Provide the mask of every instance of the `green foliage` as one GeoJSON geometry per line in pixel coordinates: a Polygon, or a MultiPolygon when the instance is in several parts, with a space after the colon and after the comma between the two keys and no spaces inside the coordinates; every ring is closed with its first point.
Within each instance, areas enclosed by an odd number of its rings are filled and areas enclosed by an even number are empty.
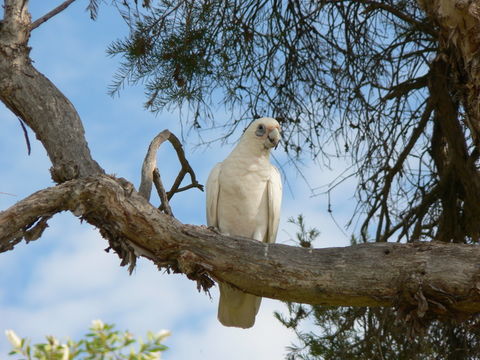
{"type": "Polygon", "coordinates": [[[148,332],[146,341],[140,339],[135,339],[132,334],[127,331],[123,332],[114,329],[114,325],[106,324],[99,320],[93,320],[90,330],[83,339],[76,341],[70,339],[63,343],[53,336],[46,336],[46,343],[30,344],[29,340],[25,338],[20,338],[11,330],[6,330],[6,336],[12,346],[12,351],[8,354],[15,356],[19,359],[35,360],[71,360],[75,359],[96,360],[153,360],[160,359],[160,354],[168,348],[161,343],[170,335],[169,331],[163,330],[158,333],[148,332]]]}
{"type": "Polygon", "coordinates": [[[296,219],[292,217],[288,218],[288,223],[296,225],[298,229],[296,233],[295,240],[301,247],[310,248],[312,247],[312,243],[317,239],[320,234],[319,230],[315,228],[311,228],[307,229],[304,217],[301,213],[296,219]]]}
{"type": "Polygon", "coordinates": [[[426,59],[434,50],[431,24],[425,18],[416,1],[389,1],[385,4],[367,1],[338,2],[334,1],[280,1],[232,0],[180,1],[162,0],[139,7],[137,1],[117,0],[116,4],[130,28],[130,35],[113,43],[108,50],[108,54],[121,56],[122,62],[111,90],[114,94],[126,83],[144,83],[148,95],[147,107],[154,111],[162,110],[165,106],[187,104],[195,110],[193,122],[204,125],[209,114],[209,105],[221,99],[232,110],[237,110],[234,121],[269,114],[281,120],[285,136],[286,150],[297,154],[305,150],[317,155],[323,153],[324,140],[339,137],[354,139],[345,143],[346,149],[365,141],[374,140],[372,136],[392,136],[403,134],[407,129],[402,127],[390,134],[387,129],[393,129],[411,116],[418,117],[417,107],[425,95],[416,90],[426,87],[425,79],[418,80],[425,72],[426,59]],[[379,129],[371,124],[374,119],[380,121],[386,128],[379,129]],[[412,91],[417,97],[412,101],[404,97],[412,91]],[[356,130],[348,134],[348,129],[356,130]]]}
{"type": "Polygon", "coordinates": [[[147,95],[146,107],[154,112],[171,107],[189,109],[187,123],[193,128],[224,128],[225,138],[237,128],[260,116],[274,116],[282,125],[284,150],[296,162],[304,153],[320,159],[328,166],[336,156],[351,160],[351,167],[330,184],[331,189],[353,175],[359,180],[356,195],[359,204],[353,211],[360,221],[362,240],[370,233],[375,233],[375,241],[396,237],[409,240],[436,238],[436,225],[441,223],[442,204],[437,187],[438,174],[431,150],[433,108],[428,87],[431,76],[429,64],[438,51],[436,26],[419,7],[417,0],[359,1],[321,1],[191,0],[144,2],[141,7],[138,0],[113,0],[130,28],[129,35],[112,43],[107,52],[122,59],[110,92],[115,95],[126,84],[143,84],[147,95]],[[222,103],[232,118],[214,119],[212,109],[222,103]]]}
{"type": "Polygon", "coordinates": [[[99,8],[99,4],[101,0],[89,0],[89,2],[86,9],[89,13],[92,20],[96,20],[98,13],[99,8]]]}
{"type": "Polygon", "coordinates": [[[275,314],[283,325],[295,331],[298,338],[297,343],[289,347],[289,353],[286,359],[293,360],[402,360],[454,360],[458,359],[467,360],[474,360],[480,358],[480,318],[476,317],[465,322],[457,323],[453,320],[437,321],[430,323],[423,333],[410,338],[410,325],[398,319],[395,309],[389,308],[331,307],[297,304],[288,304],[288,315],[275,314]]]}

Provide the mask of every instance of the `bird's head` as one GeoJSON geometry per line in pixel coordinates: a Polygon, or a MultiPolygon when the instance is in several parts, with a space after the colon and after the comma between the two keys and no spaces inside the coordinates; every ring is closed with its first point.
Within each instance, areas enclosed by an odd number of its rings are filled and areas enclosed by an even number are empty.
{"type": "Polygon", "coordinates": [[[281,139],[280,128],[278,121],[273,118],[263,117],[265,118],[260,118],[252,122],[249,126],[246,131],[246,135],[252,138],[256,139],[263,144],[264,148],[268,150],[277,146],[281,139]]]}

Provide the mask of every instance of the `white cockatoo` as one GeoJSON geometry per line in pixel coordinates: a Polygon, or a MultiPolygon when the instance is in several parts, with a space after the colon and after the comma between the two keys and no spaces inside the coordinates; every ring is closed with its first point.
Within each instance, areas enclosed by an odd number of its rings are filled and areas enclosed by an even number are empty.
{"type": "MultiPolygon", "coordinates": [[[[226,159],[213,168],[208,178],[206,186],[207,223],[226,235],[247,237],[267,243],[275,243],[279,223],[282,194],[282,187],[281,178],[277,168],[270,163],[270,152],[279,142],[281,137],[279,124],[274,118],[261,118],[252,122],[244,133],[239,142],[226,159]]],[[[223,325],[244,328],[248,328],[254,325],[256,315],[260,306],[261,298],[241,291],[225,283],[219,283],[220,293],[218,312],[218,319],[223,325]]]]}

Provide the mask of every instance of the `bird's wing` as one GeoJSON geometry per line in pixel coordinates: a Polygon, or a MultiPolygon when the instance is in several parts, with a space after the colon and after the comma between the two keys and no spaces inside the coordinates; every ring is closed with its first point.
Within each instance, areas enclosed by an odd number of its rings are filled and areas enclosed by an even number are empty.
{"type": "Polygon", "coordinates": [[[269,243],[273,243],[275,242],[278,230],[280,218],[280,213],[282,197],[282,187],[281,176],[277,168],[272,165],[270,178],[267,185],[268,197],[268,234],[266,240],[269,243]]]}
{"type": "Polygon", "coordinates": [[[217,163],[210,173],[207,181],[206,188],[206,203],[207,225],[219,228],[218,227],[218,216],[217,212],[219,192],[220,186],[219,179],[221,167],[222,163],[217,163]]]}

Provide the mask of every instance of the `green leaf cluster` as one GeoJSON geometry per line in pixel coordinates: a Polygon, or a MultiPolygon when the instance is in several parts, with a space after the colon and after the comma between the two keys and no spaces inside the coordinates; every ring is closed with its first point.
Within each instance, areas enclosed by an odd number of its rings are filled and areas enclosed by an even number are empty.
{"type": "Polygon", "coordinates": [[[145,341],[140,338],[136,339],[130,332],[116,330],[113,324],[105,324],[99,320],[94,320],[88,332],[83,339],[77,341],[69,339],[65,342],[61,342],[53,336],[46,336],[46,342],[31,344],[30,340],[26,338],[20,338],[11,330],[6,331],[7,338],[12,345],[12,349],[9,354],[17,359],[36,360],[71,360],[75,359],[96,360],[155,360],[160,359],[161,353],[168,349],[162,342],[170,335],[170,331],[164,330],[157,333],[148,332],[145,341]]]}
{"type": "Polygon", "coordinates": [[[475,360],[480,358],[480,319],[476,317],[460,323],[453,320],[433,321],[427,325],[423,332],[415,335],[411,334],[411,325],[407,322],[398,318],[396,311],[392,308],[344,307],[313,306],[301,304],[288,303],[288,315],[276,313],[277,319],[285,326],[293,330],[297,336],[297,340],[289,347],[288,360],[404,360],[475,360]]]}

